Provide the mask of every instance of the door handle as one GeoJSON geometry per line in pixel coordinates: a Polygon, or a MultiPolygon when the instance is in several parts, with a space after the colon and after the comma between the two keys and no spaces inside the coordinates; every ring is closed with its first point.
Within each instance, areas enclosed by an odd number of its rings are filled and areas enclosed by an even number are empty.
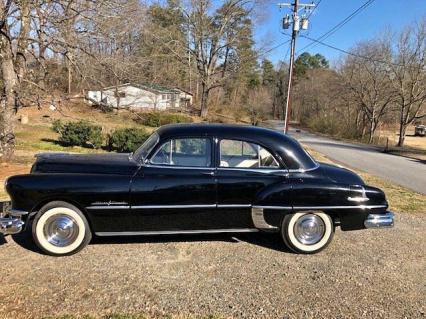
{"type": "Polygon", "coordinates": [[[203,175],[215,176],[213,175],[215,174],[214,171],[210,171],[212,172],[202,172],[203,175]]]}

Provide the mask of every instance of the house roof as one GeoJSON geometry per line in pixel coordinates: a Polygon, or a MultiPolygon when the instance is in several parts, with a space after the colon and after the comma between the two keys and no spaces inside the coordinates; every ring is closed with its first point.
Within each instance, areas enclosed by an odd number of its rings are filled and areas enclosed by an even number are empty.
{"type": "Polygon", "coordinates": [[[180,93],[173,89],[162,86],[154,84],[149,84],[129,83],[124,83],[119,85],[115,86],[106,87],[102,89],[103,91],[118,88],[130,86],[150,91],[156,93],[165,94],[180,93]]]}

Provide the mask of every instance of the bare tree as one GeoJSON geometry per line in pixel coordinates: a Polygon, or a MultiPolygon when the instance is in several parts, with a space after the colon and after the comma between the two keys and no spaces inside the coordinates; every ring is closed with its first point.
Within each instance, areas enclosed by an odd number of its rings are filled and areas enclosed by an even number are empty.
{"type": "Polygon", "coordinates": [[[365,42],[358,45],[352,52],[354,55],[347,57],[340,71],[342,77],[350,91],[353,101],[358,105],[368,121],[369,126],[368,131],[369,137],[368,141],[371,143],[377,128],[383,117],[388,111],[392,103],[395,99],[389,74],[390,70],[390,64],[392,60],[392,52],[390,44],[386,41],[380,39],[373,41],[365,42]]]}
{"type": "Polygon", "coordinates": [[[398,146],[403,146],[404,144],[407,127],[416,120],[426,117],[426,17],[421,22],[414,26],[407,27],[399,36],[394,63],[391,68],[392,73],[392,82],[397,98],[395,102],[399,112],[399,133],[398,146]]]}
{"type": "Polygon", "coordinates": [[[238,40],[244,30],[240,26],[251,12],[250,6],[254,2],[247,0],[228,0],[218,9],[212,11],[212,0],[202,0],[198,1],[192,0],[190,9],[184,12],[188,20],[189,25],[192,38],[192,44],[189,49],[196,62],[197,70],[201,85],[201,110],[200,115],[205,118],[208,113],[208,106],[210,91],[222,85],[226,80],[226,74],[227,60],[232,49],[238,40]],[[221,61],[221,57],[226,57],[225,61],[221,61]]]}
{"type": "Polygon", "coordinates": [[[250,118],[252,125],[257,125],[263,120],[267,119],[269,116],[271,111],[272,99],[270,91],[265,87],[259,87],[254,89],[250,90],[245,108],[250,118]]]}

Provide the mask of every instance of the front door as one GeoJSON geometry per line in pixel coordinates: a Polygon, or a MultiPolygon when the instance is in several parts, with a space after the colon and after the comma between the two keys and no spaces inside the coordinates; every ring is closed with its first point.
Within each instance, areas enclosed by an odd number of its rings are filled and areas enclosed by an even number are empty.
{"type": "Polygon", "coordinates": [[[131,211],[136,221],[134,227],[136,231],[151,232],[159,231],[166,232],[192,231],[215,228],[217,222],[215,218],[216,206],[216,192],[215,169],[213,163],[213,148],[211,138],[187,137],[168,140],[158,147],[154,154],[133,179],[131,187],[131,211]]]}

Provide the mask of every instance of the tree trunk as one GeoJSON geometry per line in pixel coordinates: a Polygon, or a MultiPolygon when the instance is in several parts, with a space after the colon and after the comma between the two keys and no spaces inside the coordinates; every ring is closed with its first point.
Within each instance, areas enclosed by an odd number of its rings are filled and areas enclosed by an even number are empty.
{"type": "Polygon", "coordinates": [[[8,40],[4,36],[0,36],[0,54],[2,55],[1,64],[1,71],[4,88],[3,96],[0,101],[1,106],[0,125],[0,161],[9,161],[13,156],[15,144],[14,123],[14,117],[16,101],[16,93],[18,82],[17,76],[14,69],[12,49],[8,40]]]}
{"type": "Polygon", "coordinates": [[[202,118],[206,118],[208,114],[208,105],[209,91],[205,84],[206,83],[202,83],[202,89],[201,104],[201,108],[200,115],[202,118]]]}
{"type": "Polygon", "coordinates": [[[370,123],[369,134],[369,138],[368,143],[372,143],[374,135],[375,129],[374,119],[373,121],[372,119],[370,123]]]}
{"type": "Polygon", "coordinates": [[[403,147],[404,145],[405,138],[407,125],[404,123],[400,123],[399,133],[399,137],[397,146],[399,147],[403,147]]]}

